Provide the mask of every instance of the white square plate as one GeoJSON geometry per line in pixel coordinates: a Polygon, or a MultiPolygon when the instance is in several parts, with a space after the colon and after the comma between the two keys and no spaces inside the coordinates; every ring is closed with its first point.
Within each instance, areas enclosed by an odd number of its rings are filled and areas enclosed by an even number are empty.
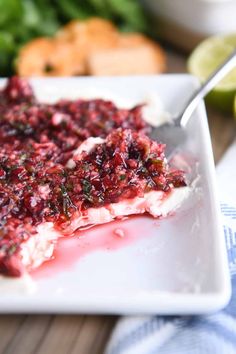
{"type": "MultiPolygon", "coordinates": [[[[1,281],[0,312],[57,313],[106,313],[129,314],[190,314],[207,313],[221,308],[227,304],[230,294],[230,285],[226,253],[215,187],[215,173],[209,133],[204,105],[201,104],[187,127],[188,133],[191,138],[182,155],[186,157],[194,175],[196,185],[189,197],[173,215],[163,220],[157,220],[142,216],[89,230],[81,237],[73,240],[63,241],[63,253],[59,247],[56,259],[34,274],[31,282],[28,278],[28,287],[21,286],[21,281],[17,280],[1,281]],[[126,234],[124,239],[112,233],[117,227],[122,228],[126,234]]],[[[53,99],[66,96],[79,97],[90,89],[123,99],[131,104],[142,100],[150,92],[157,92],[167,109],[172,113],[179,112],[188,97],[198,84],[194,78],[188,75],[165,75],[145,77],[46,79],[31,80],[40,98],[53,99]]]]}

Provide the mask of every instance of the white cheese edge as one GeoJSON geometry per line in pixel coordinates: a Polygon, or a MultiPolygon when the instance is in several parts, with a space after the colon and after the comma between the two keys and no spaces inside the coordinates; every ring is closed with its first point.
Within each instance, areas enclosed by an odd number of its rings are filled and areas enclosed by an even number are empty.
{"type": "MultiPolygon", "coordinates": [[[[141,102],[146,103],[143,109],[143,115],[146,122],[153,126],[157,126],[170,119],[170,114],[166,112],[159,96],[155,93],[148,93],[143,99],[138,102],[132,102],[121,98],[121,97],[113,95],[108,92],[102,92],[88,89],[87,92],[83,91],[80,95],[77,91],[72,97],[71,91],[67,94],[49,95],[36,89],[36,95],[38,99],[44,102],[49,102],[48,97],[52,97],[50,101],[52,103],[63,98],[73,99],[80,98],[89,99],[98,98],[109,99],[113,101],[117,106],[125,108],[130,108],[141,102]]],[[[51,223],[44,223],[38,226],[38,234],[27,241],[27,245],[21,249],[22,263],[26,265],[31,263],[32,268],[38,267],[46,259],[51,257],[53,253],[54,247],[53,241],[58,238],[58,234],[53,228],[51,223]],[[41,237],[42,233],[44,235],[42,243],[41,237]],[[32,259],[33,254],[37,259],[32,259]]],[[[191,188],[187,187],[183,187],[178,189],[173,190],[170,196],[163,201],[158,207],[153,203],[150,210],[157,215],[161,216],[165,216],[172,211],[177,209],[183,201],[190,193],[191,188]]],[[[21,292],[27,290],[32,291],[32,283],[30,275],[26,274],[18,279],[14,279],[0,276],[0,287],[1,291],[5,289],[7,293],[11,283],[13,289],[21,292]]],[[[103,139],[91,137],[89,141],[84,142],[79,148],[74,151],[74,157],[84,151],[90,152],[94,146],[103,142],[103,139]]],[[[72,159],[68,161],[70,168],[74,168],[74,162],[72,159]]],[[[115,209],[121,213],[124,206],[120,205],[115,209]]],[[[108,223],[111,219],[107,221],[108,223]]]]}

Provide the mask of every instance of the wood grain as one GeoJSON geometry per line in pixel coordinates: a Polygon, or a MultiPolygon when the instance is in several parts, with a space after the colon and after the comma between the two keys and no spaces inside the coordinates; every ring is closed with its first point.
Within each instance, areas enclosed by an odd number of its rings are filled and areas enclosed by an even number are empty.
{"type": "MultiPolygon", "coordinates": [[[[116,316],[47,316],[40,315],[20,316],[5,316],[0,316],[0,354],[97,354],[102,354],[105,344],[112,329],[117,319],[116,316]]],[[[235,124],[232,117],[222,115],[209,108],[208,110],[210,130],[211,134],[215,160],[217,163],[235,136],[236,131],[235,124]]],[[[172,73],[186,72],[186,57],[178,52],[168,49],[167,51],[168,71],[172,73]]]]}
{"type": "Polygon", "coordinates": [[[232,116],[228,115],[223,115],[213,110],[212,108],[208,107],[207,111],[208,113],[208,119],[211,137],[215,162],[217,163],[223,155],[226,150],[235,138],[236,134],[236,125],[234,120],[232,116]]]}
{"type": "Polygon", "coordinates": [[[35,350],[41,342],[45,336],[50,325],[52,321],[51,316],[42,316],[36,315],[38,316],[25,316],[21,324],[19,325],[15,334],[11,341],[9,342],[4,351],[5,354],[16,353],[18,354],[33,353],[35,352],[35,350]]]}

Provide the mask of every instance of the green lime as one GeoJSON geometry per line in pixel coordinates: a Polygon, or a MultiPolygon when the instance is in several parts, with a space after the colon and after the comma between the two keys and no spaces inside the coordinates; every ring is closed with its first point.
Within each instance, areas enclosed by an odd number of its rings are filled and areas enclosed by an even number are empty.
{"type": "Polygon", "coordinates": [[[236,120],[236,96],[235,94],[234,103],[234,117],[236,120]]]}
{"type": "MultiPolygon", "coordinates": [[[[236,33],[228,35],[211,37],[206,39],[197,46],[190,56],[188,62],[188,69],[190,73],[198,77],[201,82],[204,82],[209,76],[236,48],[236,33]]],[[[221,80],[221,81],[207,97],[207,101],[221,110],[227,112],[232,112],[236,91],[236,68],[235,68],[221,80]]]]}

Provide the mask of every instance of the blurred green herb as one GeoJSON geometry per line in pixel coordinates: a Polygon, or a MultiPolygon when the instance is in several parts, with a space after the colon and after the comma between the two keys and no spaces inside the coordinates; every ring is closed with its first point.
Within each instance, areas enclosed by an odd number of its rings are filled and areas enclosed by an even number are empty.
{"type": "Polygon", "coordinates": [[[14,71],[14,61],[21,46],[33,38],[40,36],[50,36],[54,34],[58,28],[73,19],[85,19],[91,16],[97,16],[109,19],[119,26],[120,29],[126,31],[140,31],[147,32],[147,21],[140,4],[138,0],[45,0],[0,0],[0,76],[10,76],[14,71]]]}

